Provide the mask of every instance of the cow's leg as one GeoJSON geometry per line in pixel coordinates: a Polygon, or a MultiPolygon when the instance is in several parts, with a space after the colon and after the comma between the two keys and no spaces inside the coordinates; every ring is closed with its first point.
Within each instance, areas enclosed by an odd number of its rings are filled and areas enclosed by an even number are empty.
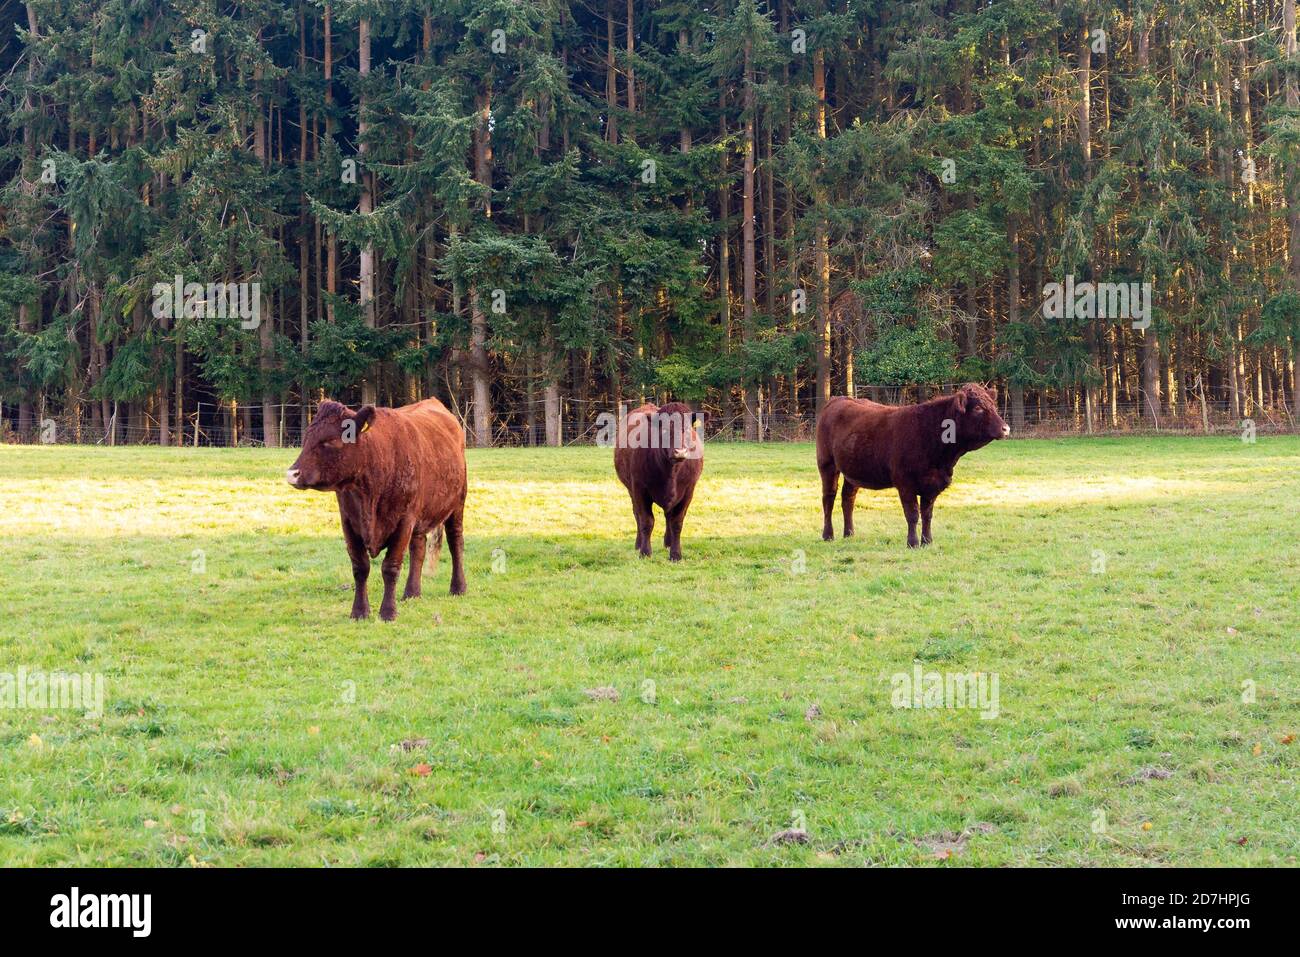
{"type": "Polygon", "coordinates": [[[824,523],[822,536],[825,541],[833,540],[832,512],[838,488],[839,473],[833,462],[826,464],[819,463],[822,485],[822,500],[824,516],[824,523]]]}
{"type": "Polygon", "coordinates": [[[649,557],[651,553],[650,539],[653,533],[654,523],[653,503],[649,496],[632,492],[633,509],[637,527],[636,549],[642,557],[649,557]]]}
{"type": "Polygon", "coordinates": [[[642,500],[636,491],[629,490],[636,529],[635,549],[639,554],[646,555],[645,529],[646,525],[642,500]]]}
{"type": "Polygon", "coordinates": [[[917,535],[917,523],[919,515],[916,491],[909,487],[899,487],[898,493],[908,524],[908,537],[907,541],[908,547],[917,547],[919,543],[917,535]]]}
{"type": "Polygon", "coordinates": [[[456,512],[445,521],[446,536],[451,553],[452,569],[450,587],[450,595],[464,595],[467,589],[463,563],[463,516],[464,506],[462,502],[458,507],[456,512]]]}
{"type": "Polygon", "coordinates": [[[853,519],[853,513],[858,487],[845,478],[841,498],[844,530],[842,535],[846,538],[852,537],[854,532],[853,519]]]}
{"type": "Polygon", "coordinates": [[[350,618],[357,619],[369,618],[370,610],[368,599],[367,584],[371,561],[364,540],[344,521],[343,528],[344,537],[351,563],[354,579],[354,600],[350,618]]]}
{"type": "Polygon", "coordinates": [[[693,493],[692,489],[692,494],[676,504],[671,511],[665,513],[665,523],[667,527],[665,534],[665,546],[669,551],[669,561],[681,561],[681,532],[686,512],[689,507],[693,493]]]}
{"type": "Polygon", "coordinates": [[[922,525],[921,543],[926,546],[932,542],[931,527],[931,523],[935,496],[930,496],[922,495],[920,499],[920,510],[922,525]]]}
{"type": "Polygon", "coordinates": [[[427,532],[418,530],[412,534],[409,547],[409,564],[408,575],[403,594],[403,600],[421,596],[421,579],[427,544],[427,532]]]}
{"type": "Polygon", "coordinates": [[[381,570],[384,583],[384,592],[380,610],[380,619],[386,621],[395,620],[397,613],[395,595],[396,584],[402,568],[413,532],[413,521],[408,518],[402,521],[387,543],[387,550],[381,565],[381,570]]]}

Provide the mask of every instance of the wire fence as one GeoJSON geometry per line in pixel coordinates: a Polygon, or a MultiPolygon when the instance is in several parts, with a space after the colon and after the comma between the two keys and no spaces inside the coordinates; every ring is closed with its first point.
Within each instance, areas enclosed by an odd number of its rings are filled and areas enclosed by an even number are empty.
{"type": "MultiPolygon", "coordinates": [[[[1013,429],[1013,436],[1152,434],[1277,434],[1297,431],[1297,420],[1283,399],[1272,406],[1247,398],[1234,411],[1231,401],[1188,395],[1171,409],[1164,405],[1153,418],[1149,407],[1136,398],[1087,408],[1082,402],[1029,402],[1018,416],[1008,406],[1005,394],[999,396],[1000,412],[1013,429]]],[[[116,445],[161,444],[162,428],[157,415],[141,411],[130,421],[124,415],[110,416],[107,424],[65,414],[34,417],[32,427],[24,432],[14,429],[15,415],[0,419],[0,443],[116,445]]],[[[201,402],[187,408],[182,428],[172,414],[168,421],[167,444],[194,447],[265,447],[261,404],[237,405],[201,402]]],[[[490,447],[547,446],[546,404],[539,400],[492,411],[490,447]]],[[[603,424],[620,411],[606,402],[564,396],[559,403],[556,430],[560,446],[595,444],[603,424]]],[[[812,411],[763,411],[754,416],[758,442],[813,441],[816,417],[812,411]]],[[[272,405],[273,446],[298,446],[315,404],[307,406],[307,418],[298,402],[272,405]]],[[[711,415],[705,430],[708,441],[747,441],[745,417],[739,401],[726,406],[701,405],[711,415]]],[[[473,402],[449,407],[466,431],[468,444],[475,445],[473,402]]],[[[860,398],[870,392],[893,401],[914,396],[864,386],[857,391],[860,398]]],[[[623,402],[623,410],[635,408],[639,401],[623,402]]]]}

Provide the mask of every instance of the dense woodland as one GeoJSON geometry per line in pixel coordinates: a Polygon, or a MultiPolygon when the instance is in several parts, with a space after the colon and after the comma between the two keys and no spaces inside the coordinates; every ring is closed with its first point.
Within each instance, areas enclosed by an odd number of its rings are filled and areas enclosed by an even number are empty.
{"type": "Polygon", "coordinates": [[[0,76],[6,129],[0,149],[0,397],[6,438],[33,442],[51,420],[61,441],[291,444],[321,396],[395,404],[433,394],[463,417],[471,444],[568,441],[618,403],[675,397],[708,407],[717,426],[756,440],[805,426],[828,396],[847,393],[896,400],[969,379],[995,383],[1013,429],[1048,417],[1069,428],[1206,426],[1251,417],[1289,429],[1300,406],[1300,74],[1293,0],[1047,0],[372,0],[368,2],[161,0],[5,0],[0,76]],[[1045,315],[1045,286],[1074,280],[1152,284],[1151,323],[1045,315]],[[258,282],[259,326],[208,314],[157,315],[155,285],[258,282]]]}

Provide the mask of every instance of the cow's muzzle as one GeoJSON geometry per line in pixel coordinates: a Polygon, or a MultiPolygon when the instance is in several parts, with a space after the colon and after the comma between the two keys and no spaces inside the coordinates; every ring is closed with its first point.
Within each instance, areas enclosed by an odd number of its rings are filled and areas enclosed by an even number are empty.
{"type": "Polygon", "coordinates": [[[1002,428],[1002,438],[1010,437],[1011,433],[1011,426],[1004,424],[1002,428]]]}
{"type": "Polygon", "coordinates": [[[302,487],[299,482],[300,474],[300,469],[292,468],[286,471],[286,482],[297,489],[302,487]]]}

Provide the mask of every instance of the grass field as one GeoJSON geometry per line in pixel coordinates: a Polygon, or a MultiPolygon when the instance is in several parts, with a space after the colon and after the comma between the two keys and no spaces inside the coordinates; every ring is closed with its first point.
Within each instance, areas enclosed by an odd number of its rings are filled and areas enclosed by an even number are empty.
{"type": "Polygon", "coordinates": [[[897,497],[889,491],[859,495],[856,539],[822,543],[818,479],[809,445],[711,446],[683,539],[685,562],[668,563],[658,516],[653,558],[637,559],[630,507],[604,448],[470,451],[466,598],[447,597],[448,556],[392,624],[349,621],[351,579],[332,495],[294,491],[281,479],[294,451],[0,447],[0,672],[76,670],[105,676],[105,714],[96,720],[68,710],[0,708],[0,864],[147,865],[794,865],[1296,865],[1299,849],[1300,708],[1300,438],[1263,436],[1253,446],[1225,438],[1171,438],[1004,441],[967,457],[935,511],[935,545],[909,552],[897,497]],[[998,717],[963,708],[893,708],[891,675],[923,670],[999,676],[998,717]],[[774,839],[799,824],[807,842],[774,839]]]}

